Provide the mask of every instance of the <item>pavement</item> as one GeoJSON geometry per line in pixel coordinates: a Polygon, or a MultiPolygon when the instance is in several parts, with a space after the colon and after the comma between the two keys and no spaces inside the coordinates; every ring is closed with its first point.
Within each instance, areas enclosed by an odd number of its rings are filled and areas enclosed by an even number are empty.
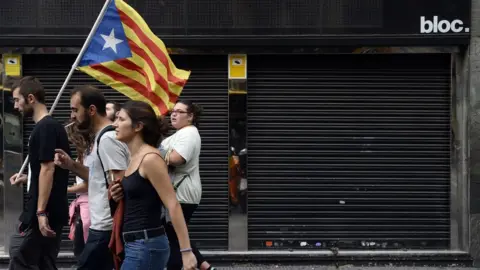
{"type": "MultiPolygon", "coordinates": [[[[379,267],[364,267],[348,265],[336,267],[334,266],[307,265],[280,265],[276,264],[268,265],[237,264],[236,264],[228,266],[223,266],[215,267],[219,270],[281,270],[476,270],[480,269],[480,268],[458,267],[454,266],[446,267],[414,267],[416,266],[402,267],[387,266],[379,267]]],[[[70,270],[76,268],[59,268],[59,270],[70,270]]],[[[6,268],[0,268],[1,269],[8,269],[6,268]]]]}
{"type": "Polygon", "coordinates": [[[478,270],[478,268],[447,267],[442,268],[438,267],[387,267],[363,267],[347,265],[338,267],[332,266],[306,265],[257,265],[253,266],[245,265],[235,265],[227,267],[218,267],[219,270],[221,269],[228,270],[232,269],[241,270],[304,270],[414,270],[452,270],[456,269],[461,270],[471,270],[475,269],[478,270]]]}

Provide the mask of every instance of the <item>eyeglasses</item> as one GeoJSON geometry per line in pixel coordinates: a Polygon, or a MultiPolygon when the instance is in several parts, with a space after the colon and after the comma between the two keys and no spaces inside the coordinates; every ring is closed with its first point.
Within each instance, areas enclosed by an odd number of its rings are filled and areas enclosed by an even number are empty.
{"type": "Polygon", "coordinates": [[[174,110],[172,111],[171,112],[172,116],[174,114],[178,114],[176,113],[180,114],[185,113],[189,113],[184,111],[178,110],[174,110]]]}

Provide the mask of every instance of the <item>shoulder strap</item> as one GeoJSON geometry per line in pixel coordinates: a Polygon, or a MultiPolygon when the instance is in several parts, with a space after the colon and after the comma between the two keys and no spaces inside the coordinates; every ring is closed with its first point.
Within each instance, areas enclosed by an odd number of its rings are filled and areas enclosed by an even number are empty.
{"type": "MultiPolygon", "coordinates": [[[[179,187],[184,181],[188,176],[189,178],[189,174],[185,174],[180,181],[176,182],[178,183],[174,185],[173,186],[175,193],[179,187]]],[[[139,169],[145,157],[150,154],[154,154],[157,155],[163,159],[163,156],[162,158],[161,154],[154,152],[148,152],[150,153],[146,153],[142,158],[138,166],[139,169]]],[[[168,167],[168,163],[169,153],[172,151],[170,150],[166,157],[167,160],[165,160],[168,167]]]]}
{"type": "Polygon", "coordinates": [[[145,157],[150,154],[154,154],[159,156],[159,157],[163,159],[163,158],[159,153],[155,152],[149,152],[145,154],[144,155],[141,160],[139,164],[137,169],[139,169],[141,165],[142,164],[145,157]]]}
{"type": "MultiPolygon", "coordinates": [[[[177,183],[173,185],[175,193],[177,191],[180,186],[184,181],[187,177],[190,177],[189,174],[185,174],[181,179],[181,180],[177,182],[177,183]]],[[[168,167],[169,165],[169,159],[170,155],[173,150],[173,148],[170,148],[165,155],[165,161],[167,165],[168,167]]]]}
{"type": "Polygon", "coordinates": [[[102,130],[98,136],[96,143],[97,143],[97,154],[101,165],[105,180],[107,190],[109,186],[108,181],[108,177],[105,171],[101,157],[99,153],[99,146],[101,138],[105,133],[111,131],[115,130],[115,128],[111,125],[109,125],[102,130]]]}
{"type": "Polygon", "coordinates": [[[187,175],[184,175],[180,181],[176,184],[174,186],[174,191],[176,192],[184,180],[188,177],[189,177],[189,174],[185,174],[187,175]]]}

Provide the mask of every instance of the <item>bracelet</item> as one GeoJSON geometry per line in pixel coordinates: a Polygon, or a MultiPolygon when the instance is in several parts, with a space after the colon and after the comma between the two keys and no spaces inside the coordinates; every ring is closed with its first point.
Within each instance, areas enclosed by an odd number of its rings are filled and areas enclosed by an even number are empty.
{"type": "Polygon", "coordinates": [[[47,216],[47,212],[45,211],[37,211],[36,215],[39,216],[47,216]]]}
{"type": "Polygon", "coordinates": [[[182,253],[187,252],[191,252],[192,250],[192,248],[187,248],[183,249],[180,249],[181,254],[182,253]]]}

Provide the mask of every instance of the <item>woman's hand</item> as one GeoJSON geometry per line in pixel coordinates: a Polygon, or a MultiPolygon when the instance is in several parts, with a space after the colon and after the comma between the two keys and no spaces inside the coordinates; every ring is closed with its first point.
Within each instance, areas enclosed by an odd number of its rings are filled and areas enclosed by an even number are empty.
{"type": "Polygon", "coordinates": [[[111,196],[115,202],[119,202],[122,198],[123,200],[123,190],[120,180],[115,180],[112,184],[110,191],[111,196]]]}
{"type": "Polygon", "coordinates": [[[189,252],[182,252],[182,255],[183,269],[188,270],[193,270],[197,269],[197,261],[195,256],[192,251],[187,251],[189,252]]]}

